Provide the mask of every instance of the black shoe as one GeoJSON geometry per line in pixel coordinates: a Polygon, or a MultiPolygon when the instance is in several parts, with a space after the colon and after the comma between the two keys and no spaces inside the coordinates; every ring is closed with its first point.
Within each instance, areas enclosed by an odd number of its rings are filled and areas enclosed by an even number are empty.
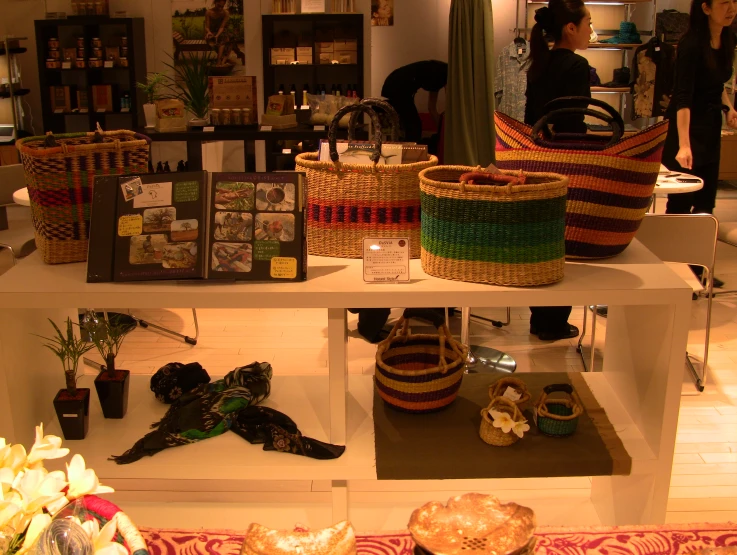
{"type": "Polygon", "coordinates": [[[555,341],[565,339],[569,339],[574,338],[579,336],[579,330],[576,326],[568,324],[568,328],[561,331],[551,332],[542,332],[537,334],[539,339],[543,341],[555,341]]]}
{"type": "Polygon", "coordinates": [[[532,335],[538,335],[538,331],[536,327],[535,326],[531,324],[530,326],[529,333],[532,335]]]}
{"type": "Polygon", "coordinates": [[[596,313],[598,316],[606,318],[608,314],[608,307],[606,306],[597,306],[596,309],[596,313]]]}
{"type": "Polygon", "coordinates": [[[713,288],[714,288],[718,289],[723,287],[724,286],[724,282],[718,278],[714,276],[713,281],[713,288]]]}

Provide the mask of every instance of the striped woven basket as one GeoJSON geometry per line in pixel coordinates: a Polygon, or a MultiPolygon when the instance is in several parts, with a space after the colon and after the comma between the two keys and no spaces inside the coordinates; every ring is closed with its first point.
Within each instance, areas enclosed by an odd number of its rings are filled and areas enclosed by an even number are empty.
{"type": "Polygon", "coordinates": [[[466,166],[440,166],[424,170],[420,175],[422,211],[422,267],[426,273],[440,278],[512,286],[535,286],[562,281],[565,263],[564,252],[565,209],[568,179],[561,175],[547,173],[543,174],[502,172],[503,175],[525,179],[523,184],[512,182],[499,185],[468,185],[461,177],[476,170],[466,166]]]}
{"type": "Polygon", "coordinates": [[[80,133],[41,137],[30,137],[17,142],[17,147],[22,157],[31,205],[35,232],[36,244],[46,263],[53,264],[86,261],[87,255],[92,189],[95,175],[120,175],[148,172],[150,138],[130,131],[110,131],[99,133],[80,133]]]}
{"type": "Polygon", "coordinates": [[[495,111],[496,134],[497,138],[496,155],[497,166],[507,170],[538,172],[554,172],[570,177],[566,221],[566,257],[577,259],[592,259],[612,257],[622,253],[633,239],[650,205],[658,175],[663,147],[668,128],[668,122],[662,122],[634,135],[606,144],[598,137],[585,136],[576,138],[568,134],[562,143],[533,136],[533,128],[495,111]]]}
{"type": "MultiPolygon", "coordinates": [[[[437,157],[431,156],[429,161],[407,164],[392,165],[362,164],[342,164],[337,161],[318,161],[318,153],[305,153],[296,157],[296,171],[305,172],[307,179],[307,209],[308,253],[314,255],[347,258],[363,258],[363,238],[398,237],[408,237],[410,241],[410,253],[412,258],[420,258],[420,198],[418,173],[426,168],[437,165],[437,157]]],[[[371,115],[376,133],[374,141],[377,145],[374,155],[376,161],[381,151],[380,125],[375,112],[367,105],[359,104],[345,107],[336,114],[330,129],[331,150],[335,151],[338,123],[345,115],[357,110],[371,115]]]]}
{"type": "Polygon", "coordinates": [[[424,413],[437,411],[446,407],[455,400],[463,378],[468,348],[453,338],[445,323],[438,325],[438,334],[409,334],[409,319],[402,317],[397,322],[387,338],[378,345],[376,357],[375,383],[378,393],[387,404],[401,411],[413,413],[424,413]]]}

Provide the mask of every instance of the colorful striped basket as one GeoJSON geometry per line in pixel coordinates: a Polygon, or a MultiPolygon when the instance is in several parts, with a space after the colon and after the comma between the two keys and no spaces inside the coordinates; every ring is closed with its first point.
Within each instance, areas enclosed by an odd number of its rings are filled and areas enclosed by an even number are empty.
{"type": "Polygon", "coordinates": [[[333,119],[329,134],[332,161],[318,161],[318,153],[305,153],[296,157],[296,171],[305,172],[307,179],[307,209],[308,253],[314,255],[347,258],[363,258],[363,238],[396,237],[409,237],[411,258],[420,258],[420,198],[418,173],[426,168],[437,165],[437,157],[431,156],[427,162],[393,165],[377,165],[382,143],[378,117],[368,104],[357,104],[341,108],[333,119]],[[371,164],[341,164],[338,160],[336,140],[339,120],[346,115],[356,111],[370,114],[375,132],[374,141],[376,145],[371,164]]]}
{"type": "Polygon", "coordinates": [[[468,348],[454,339],[444,322],[437,324],[438,334],[409,334],[409,318],[402,317],[397,322],[387,338],[378,345],[376,357],[375,383],[377,391],[386,404],[401,411],[413,413],[424,413],[437,411],[446,407],[455,400],[463,378],[468,348]]]}
{"type": "Polygon", "coordinates": [[[87,257],[92,189],[95,175],[118,175],[144,173],[148,171],[150,138],[130,131],[110,131],[98,133],[80,133],[41,137],[31,137],[18,141],[17,147],[21,155],[30,197],[35,232],[36,244],[46,263],[53,264],[85,261],[87,257]]]}
{"type": "Polygon", "coordinates": [[[484,174],[487,179],[512,179],[493,185],[467,183],[468,173],[479,170],[466,166],[440,166],[424,170],[420,175],[422,211],[422,267],[427,274],[446,279],[510,286],[534,286],[554,283],[563,279],[565,261],[564,252],[565,210],[568,179],[561,175],[548,173],[504,172],[500,175],[484,174]]]}
{"type": "MultiPolygon", "coordinates": [[[[543,130],[539,121],[534,128],[495,111],[495,120],[497,136],[496,159],[498,167],[508,170],[538,172],[556,172],[570,177],[566,221],[566,257],[578,259],[592,259],[612,257],[622,253],[633,239],[650,205],[658,175],[663,147],[668,128],[668,122],[662,122],[636,134],[622,139],[616,138],[607,142],[598,136],[565,134],[562,139],[551,140],[539,137],[537,130],[543,130]]],[[[549,115],[577,112],[589,115],[601,114],[597,111],[576,108],[552,111],[549,115]]],[[[610,106],[588,98],[573,98],[599,106],[610,106]]]]}

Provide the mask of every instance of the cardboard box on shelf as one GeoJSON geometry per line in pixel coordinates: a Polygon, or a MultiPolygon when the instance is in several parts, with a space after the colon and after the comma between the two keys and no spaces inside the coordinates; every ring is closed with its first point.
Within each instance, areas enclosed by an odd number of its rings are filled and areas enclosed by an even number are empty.
{"type": "Polygon", "coordinates": [[[58,111],[71,112],[70,86],[50,86],[51,102],[51,107],[54,112],[58,111]]]}
{"type": "Polygon", "coordinates": [[[334,57],[332,53],[320,53],[319,56],[319,64],[323,65],[327,65],[332,64],[334,57]]]}
{"type": "Polygon", "coordinates": [[[315,42],[315,49],[316,53],[330,53],[334,52],[334,42],[330,41],[331,42],[315,42]]]}
{"type": "Polygon", "coordinates": [[[249,109],[247,119],[242,123],[247,124],[257,123],[256,115],[257,113],[257,86],[256,77],[252,76],[246,76],[242,77],[209,77],[210,97],[210,108],[234,108],[249,109]]]}
{"type": "Polygon", "coordinates": [[[271,65],[281,65],[288,64],[295,61],[295,48],[271,48],[271,65]]]}
{"type": "Polygon", "coordinates": [[[336,51],[334,55],[334,59],[336,59],[341,64],[357,64],[357,51],[336,51]]]}
{"type": "Polygon", "coordinates": [[[313,64],[313,51],[312,47],[297,47],[297,61],[301,64],[313,64]]]}
{"type": "Polygon", "coordinates": [[[112,87],[109,85],[92,85],[92,91],[93,109],[96,111],[101,111],[112,112],[114,108],[113,103],[112,87]]]}
{"type": "Polygon", "coordinates": [[[341,40],[334,40],[334,51],[357,51],[357,39],[345,39],[341,40]]]}

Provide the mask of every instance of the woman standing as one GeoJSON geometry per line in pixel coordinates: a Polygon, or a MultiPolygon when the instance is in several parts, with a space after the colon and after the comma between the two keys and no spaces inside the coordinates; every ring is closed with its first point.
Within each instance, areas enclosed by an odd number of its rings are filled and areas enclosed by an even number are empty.
{"type": "MultiPolygon", "coordinates": [[[[591,15],[582,0],[550,0],[548,6],[536,10],[535,23],[531,33],[530,46],[531,65],[529,69],[526,97],[525,124],[534,125],[546,112],[545,107],[547,103],[558,98],[570,96],[591,96],[589,81],[590,69],[588,61],[574,51],[588,48],[591,31],[591,15]],[[547,43],[551,38],[554,44],[551,51],[547,43]]],[[[531,307],[530,332],[547,341],[577,337],[579,333],[578,328],[568,323],[572,307],[531,307]]],[[[582,114],[555,120],[554,127],[555,132],[585,133],[587,129],[582,114]]]]}

